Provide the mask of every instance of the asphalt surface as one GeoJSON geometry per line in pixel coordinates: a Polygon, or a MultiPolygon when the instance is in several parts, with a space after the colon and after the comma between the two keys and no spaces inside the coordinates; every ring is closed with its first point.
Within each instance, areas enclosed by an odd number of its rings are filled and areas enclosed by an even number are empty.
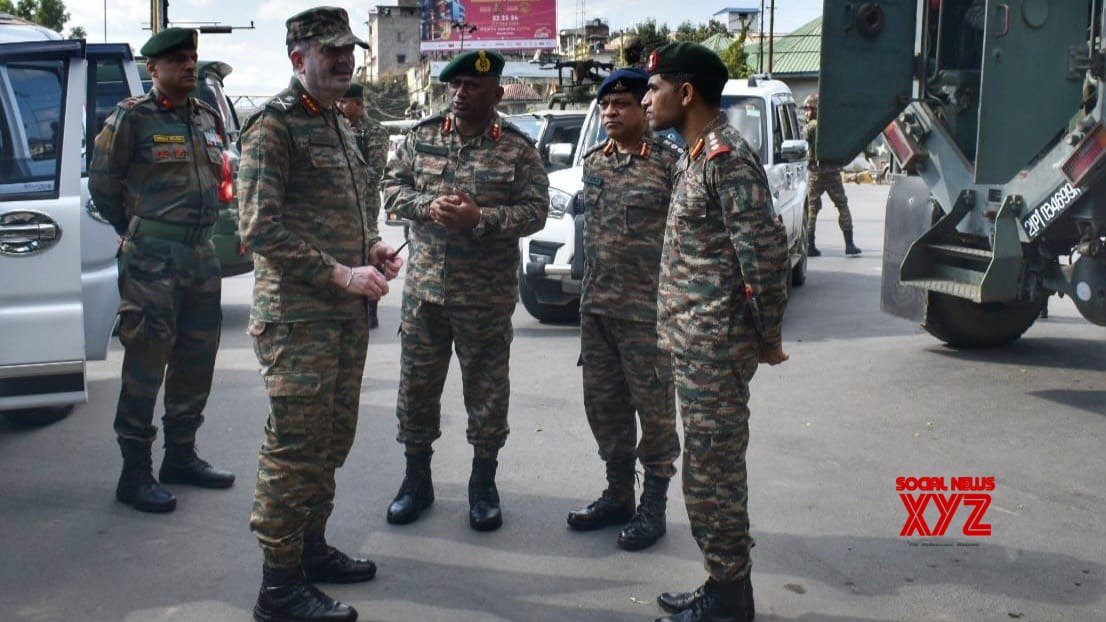
{"type": "MultiPolygon", "coordinates": [[[[826,255],[811,260],[808,284],[793,293],[784,330],[789,363],[759,370],[752,385],[752,438],[748,455],[757,619],[800,622],[983,621],[1097,621],[1106,619],[1106,521],[1103,517],[1106,432],[1106,352],[1103,329],[1083,321],[1068,300],[1052,301],[1051,314],[1011,347],[986,352],[947,349],[911,323],[879,313],[880,247],[886,186],[848,186],[863,257],[845,259],[832,205],[823,209],[817,242],[826,255]],[[894,486],[899,477],[995,477],[991,503],[981,522],[993,526],[990,537],[965,537],[960,531],[971,509],[957,510],[945,537],[899,536],[909,515],[894,486]]],[[[436,445],[434,472],[437,502],[419,522],[402,528],[387,525],[384,512],[403,475],[402,449],[394,440],[399,348],[397,333],[401,284],[381,304],[382,327],[373,333],[365,374],[356,444],[340,476],[329,540],[348,552],[373,557],[381,569],[368,584],[327,587],[326,592],[359,608],[362,621],[644,621],[663,614],[652,601],[659,591],[694,587],[706,577],[689,529],[678,484],[670,491],[669,534],[652,549],[631,554],[615,547],[616,529],[580,534],[567,530],[564,515],[600,493],[604,475],[582,410],[577,327],[541,325],[517,308],[512,359],[511,436],[501,458],[499,482],[506,523],[497,533],[475,533],[467,527],[466,483],[471,465],[457,365],[453,365],[443,398],[443,437],[436,445]]],[[[267,403],[246,329],[251,276],[224,281],[224,329],[214,386],[200,440],[201,455],[239,477],[227,492],[174,487],[179,506],[172,515],[144,515],[114,501],[113,493],[121,462],[111,429],[122,350],[114,344],[108,360],[89,365],[90,400],[61,422],[39,429],[22,429],[0,420],[0,621],[248,621],[260,579],[261,556],[247,524],[267,403]]],[[[940,515],[933,504],[923,514],[931,526],[940,515]]],[[[399,240],[400,229],[387,228],[388,239],[399,240]]]]}

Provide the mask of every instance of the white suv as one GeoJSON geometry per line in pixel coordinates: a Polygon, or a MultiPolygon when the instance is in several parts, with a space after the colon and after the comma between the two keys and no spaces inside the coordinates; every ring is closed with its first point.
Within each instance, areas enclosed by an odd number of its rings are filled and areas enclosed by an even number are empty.
{"type": "MultiPolygon", "coordinates": [[[[550,207],[546,225],[541,231],[520,240],[523,261],[520,267],[520,298],[529,313],[541,322],[571,322],[579,318],[580,282],[584,272],[583,255],[575,250],[582,245],[583,215],[576,210],[576,195],[582,188],[582,159],[591,147],[606,139],[597,103],[592,101],[574,156],[554,147],[550,160],[571,159],[571,168],[550,173],[550,207]]],[[[772,191],[775,209],[786,229],[792,264],[791,285],[805,283],[807,262],[804,212],[807,189],[807,147],[796,113],[796,104],[788,86],[777,79],[728,80],[723,92],[722,107],[733,125],[762,159],[772,191]]]]}
{"type": "Polygon", "coordinates": [[[96,213],[88,198],[87,173],[94,137],[117,102],[140,92],[141,86],[128,44],[87,44],[81,40],[64,40],[56,33],[5,14],[0,14],[0,284],[0,409],[7,417],[29,423],[41,423],[64,416],[76,403],[86,402],[85,361],[105,358],[119,299],[116,281],[117,235],[96,213]]]}

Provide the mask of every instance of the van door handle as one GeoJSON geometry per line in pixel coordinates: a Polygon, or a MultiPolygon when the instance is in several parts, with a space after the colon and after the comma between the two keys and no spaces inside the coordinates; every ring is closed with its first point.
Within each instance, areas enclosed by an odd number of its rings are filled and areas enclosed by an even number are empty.
{"type": "Polygon", "coordinates": [[[46,249],[53,245],[60,236],[60,229],[56,223],[43,223],[24,223],[0,225],[0,254],[19,256],[32,254],[46,249]]]}

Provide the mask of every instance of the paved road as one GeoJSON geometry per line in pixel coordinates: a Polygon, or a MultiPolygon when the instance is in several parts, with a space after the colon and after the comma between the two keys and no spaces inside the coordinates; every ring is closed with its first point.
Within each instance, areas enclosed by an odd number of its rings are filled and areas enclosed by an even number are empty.
{"type": "MultiPolygon", "coordinates": [[[[945,348],[911,324],[878,312],[884,187],[849,185],[863,258],[845,259],[830,206],[822,214],[818,242],[826,256],[811,261],[810,281],[793,295],[784,330],[791,362],[759,371],[754,381],[749,461],[758,619],[802,622],[979,621],[1096,621],[1106,619],[1105,503],[1106,363],[1103,329],[1082,321],[1067,300],[1052,303],[1052,317],[1035,325],[1019,343],[997,352],[959,352],[945,348]],[[958,533],[970,511],[958,511],[945,538],[898,537],[908,515],[894,487],[897,476],[995,476],[996,490],[984,521],[994,526],[991,538],[965,538],[958,533]]],[[[625,553],[614,545],[616,531],[573,534],[564,525],[565,512],[590,500],[603,486],[602,472],[582,410],[576,327],[540,325],[518,308],[512,370],[512,434],[502,456],[500,484],[507,524],[497,533],[477,534],[466,527],[466,486],[470,461],[457,368],[452,369],[443,401],[444,432],[433,461],[438,502],[421,522],[406,527],[387,526],[383,514],[403,475],[402,450],[394,441],[399,287],[382,305],[382,328],[374,333],[363,386],[361,420],[354,452],[339,474],[339,492],[329,538],[342,548],[372,556],[381,566],[376,581],[327,590],[360,608],[362,621],[645,621],[660,615],[652,600],[658,591],[696,585],[705,577],[677,489],[672,492],[668,536],[649,552],[625,553]]],[[[112,500],[120,461],[111,429],[122,351],[89,367],[90,401],[66,420],[43,429],[25,430],[0,422],[0,526],[4,545],[0,570],[0,621],[248,621],[260,576],[260,554],[246,526],[265,411],[264,394],[245,327],[251,279],[246,276],[225,281],[224,332],[213,393],[200,443],[202,455],[238,474],[239,482],[227,492],[177,489],[179,508],[169,516],[141,515],[112,500]]]]}

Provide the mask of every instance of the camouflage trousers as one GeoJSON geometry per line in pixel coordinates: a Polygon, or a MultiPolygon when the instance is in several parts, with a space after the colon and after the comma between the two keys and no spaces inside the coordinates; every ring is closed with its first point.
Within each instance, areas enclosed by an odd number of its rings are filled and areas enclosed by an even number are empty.
{"type": "Polygon", "coordinates": [[[747,472],[745,458],[749,440],[749,384],[759,364],[755,346],[751,345],[749,355],[726,361],[709,361],[674,357],[674,374],[677,397],[685,434],[682,473],[685,502],[693,536],[703,554],[707,571],[717,581],[729,582],[744,578],[751,570],[750,548],[755,544],[749,533],[747,472]]]}
{"type": "Polygon", "coordinates": [[[581,316],[581,358],[585,412],[599,449],[599,455],[605,463],[640,461],[646,474],[668,479],[676,474],[674,462],[680,454],[679,438],[676,432],[676,416],[670,354],[658,349],[656,324],[619,319],[584,312],[581,316]],[[641,440],[637,440],[637,419],[641,419],[641,440]]]}
{"type": "Polygon", "coordinates": [[[838,221],[840,229],[844,232],[851,232],[853,228],[852,219],[840,172],[835,170],[821,173],[810,172],[807,199],[807,208],[806,231],[809,236],[814,236],[816,220],[822,206],[821,195],[827,193],[838,211],[838,221]]]}
{"type": "Polygon", "coordinates": [[[204,418],[202,414],[210,392],[221,327],[221,287],[220,266],[211,243],[192,245],[150,237],[126,240],[120,250],[118,286],[121,295],[119,337],[125,349],[122,371],[122,382],[114,426],[115,433],[121,438],[153,443],[158,429],[152,423],[156,400],[163,381],[165,385],[163,426],[165,443],[192,444],[204,418]]]}
{"type": "Polygon", "coordinates": [[[491,306],[442,306],[404,295],[400,330],[402,346],[400,378],[397,403],[398,441],[406,445],[408,454],[428,452],[431,445],[441,434],[441,397],[451,358],[451,349],[455,347],[462,375],[464,401],[468,415],[467,438],[480,456],[492,457],[505,444],[509,431],[507,420],[509,405],[509,356],[513,333],[511,319],[515,304],[491,306]]]}
{"type": "Polygon", "coordinates": [[[259,457],[258,473],[250,525],[262,548],[267,566],[278,568],[296,567],[301,563],[303,532],[323,532],[333,508],[336,469],[343,465],[354,441],[357,422],[361,384],[368,342],[368,325],[365,317],[354,320],[330,320],[288,323],[266,323],[251,321],[249,328],[269,398],[270,409],[259,457]]]}

